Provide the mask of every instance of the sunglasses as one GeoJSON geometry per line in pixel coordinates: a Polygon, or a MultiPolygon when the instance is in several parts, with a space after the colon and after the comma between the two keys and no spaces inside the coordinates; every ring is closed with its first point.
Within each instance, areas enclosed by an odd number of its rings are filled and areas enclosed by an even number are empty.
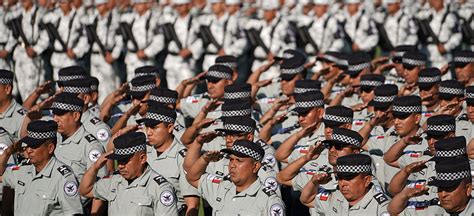
{"type": "Polygon", "coordinates": [[[325,146],[327,149],[331,149],[333,146],[336,150],[340,151],[347,147],[349,147],[352,145],[337,143],[326,143],[325,146]]]}

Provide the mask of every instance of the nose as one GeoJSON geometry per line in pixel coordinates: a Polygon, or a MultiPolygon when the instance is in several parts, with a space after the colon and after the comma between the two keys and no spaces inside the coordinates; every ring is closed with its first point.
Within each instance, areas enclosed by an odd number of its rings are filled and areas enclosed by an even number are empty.
{"type": "Polygon", "coordinates": [[[27,147],[26,150],[25,150],[28,155],[30,155],[33,151],[33,149],[29,147],[27,147]]]}

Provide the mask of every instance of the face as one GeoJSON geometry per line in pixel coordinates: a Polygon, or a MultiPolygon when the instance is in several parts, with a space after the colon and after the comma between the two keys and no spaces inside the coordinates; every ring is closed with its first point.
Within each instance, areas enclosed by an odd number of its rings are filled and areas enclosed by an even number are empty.
{"type": "Polygon", "coordinates": [[[329,72],[323,75],[323,77],[325,80],[329,80],[337,75],[337,74],[339,70],[338,68],[334,66],[334,63],[330,63],[324,62],[323,65],[323,67],[329,67],[329,72]]]}
{"type": "Polygon", "coordinates": [[[457,102],[455,101],[460,102],[453,108],[456,110],[462,109],[462,103],[460,103],[461,101],[459,97],[454,97],[450,100],[442,99],[440,99],[440,107],[446,106],[447,104],[457,102]]]}
{"type": "Polygon", "coordinates": [[[143,168],[143,167],[146,162],[147,157],[145,152],[138,152],[140,153],[135,153],[135,155],[131,157],[128,161],[118,161],[118,167],[120,175],[127,180],[132,180],[138,177],[142,174],[143,168]]]}
{"type": "Polygon", "coordinates": [[[142,99],[138,99],[134,98],[132,101],[132,104],[137,105],[135,104],[140,104],[140,108],[138,112],[141,116],[144,116],[146,113],[148,109],[148,105],[146,101],[149,99],[150,92],[148,92],[142,99]]]}
{"type": "Polygon", "coordinates": [[[395,129],[397,133],[400,137],[403,137],[407,135],[411,132],[417,129],[419,124],[421,114],[412,114],[410,115],[404,119],[398,118],[395,119],[395,129]]]}
{"type": "Polygon", "coordinates": [[[360,92],[360,96],[363,102],[366,103],[367,103],[374,99],[375,95],[374,94],[374,90],[364,90],[366,91],[361,90],[360,92]]]}
{"type": "Polygon", "coordinates": [[[357,150],[348,145],[336,144],[338,143],[335,144],[330,146],[329,149],[328,160],[331,165],[335,166],[336,164],[337,159],[340,157],[352,154],[358,154],[359,152],[359,150],[357,150]]]}
{"type": "Polygon", "coordinates": [[[418,79],[418,76],[420,68],[419,67],[415,67],[412,69],[404,68],[404,71],[403,76],[408,84],[416,83],[418,79]]]}
{"type": "Polygon", "coordinates": [[[146,132],[149,143],[151,145],[156,149],[160,148],[164,144],[165,144],[172,135],[173,131],[173,124],[170,124],[160,123],[152,127],[146,127],[146,132]]]}
{"type": "Polygon", "coordinates": [[[240,5],[234,4],[232,5],[228,5],[226,6],[227,10],[230,14],[234,14],[240,10],[240,5]]]}
{"type": "Polygon", "coordinates": [[[305,4],[302,9],[303,14],[307,15],[313,8],[314,7],[312,3],[307,3],[309,4],[305,4]]]}
{"type": "Polygon", "coordinates": [[[455,186],[451,188],[445,188],[439,187],[438,190],[438,195],[440,202],[441,207],[443,207],[446,211],[451,212],[456,212],[461,210],[468,203],[471,193],[472,189],[472,185],[469,180],[464,180],[457,186],[455,186]]]}
{"type": "Polygon", "coordinates": [[[102,15],[106,13],[108,11],[108,7],[107,4],[101,4],[97,6],[97,8],[98,12],[102,15]]]}
{"type": "Polygon", "coordinates": [[[347,10],[350,14],[354,14],[358,12],[360,3],[350,3],[352,4],[347,4],[347,10]]]}
{"type": "Polygon", "coordinates": [[[182,16],[187,14],[189,11],[189,4],[178,4],[180,5],[175,5],[174,7],[178,14],[182,16]]]}
{"type": "Polygon", "coordinates": [[[469,80],[473,78],[474,76],[474,63],[469,63],[471,64],[468,64],[464,67],[456,67],[455,70],[457,80],[465,84],[468,84],[469,80]]]}
{"type": "Polygon", "coordinates": [[[33,1],[31,0],[22,0],[21,3],[22,3],[22,7],[25,8],[31,8],[33,5],[33,1]]]}
{"type": "Polygon", "coordinates": [[[351,179],[349,179],[339,178],[338,183],[340,191],[349,203],[354,202],[360,200],[366,193],[368,189],[367,189],[369,185],[371,182],[371,176],[361,174],[351,179]]]}
{"type": "Polygon", "coordinates": [[[58,132],[62,135],[72,135],[72,134],[75,130],[80,119],[80,113],[78,112],[68,112],[62,115],[53,115],[53,119],[58,125],[58,132]]]}
{"type": "Polygon", "coordinates": [[[302,76],[298,75],[293,78],[294,79],[288,80],[281,80],[281,89],[283,94],[287,96],[289,96],[293,94],[295,87],[296,81],[302,78],[300,77],[302,76]]]}
{"type": "Polygon", "coordinates": [[[264,10],[264,20],[268,23],[270,22],[275,18],[276,14],[276,10],[264,10]]]}
{"type": "Polygon", "coordinates": [[[210,97],[214,99],[218,99],[224,96],[224,87],[231,84],[231,81],[229,80],[222,79],[217,82],[212,82],[208,81],[207,84],[208,92],[210,97]]]}
{"type": "Polygon", "coordinates": [[[226,144],[226,148],[231,149],[233,145],[233,143],[237,140],[242,140],[247,139],[245,140],[253,141],[254,140],[254,136],[253,133],[242,133],[238,134],[226,134],[225,137],[226,144]]]}
{"type": "Polygon", "coordinates": [[[233,183],[237,185],[240,185],[245,183],[250,179],[256,176],[261,164],[250,158],[241,158],[234,155],[231,155],[230,157],[228,169],[229,169],[230,178],[233,183]]]}
{"type": "Polygon", "coordinates": [[[69,12],[71,9],[71,3],[67,1],[62,1],[64,2],[60,2],[59,6],[62,11],[65,12],[69,12]]]}
{"type": "Polygon", "coordinates": [[[438,85],[434,85],[429,89],[421,89],[420,87],[420,96],[421,98],[430,97],[427,99],[425,100],[422,100],[422,105],[429,107],[434,105],[439,102],[438,88],[439,90],[438,85]]]}
{"type": "Polygon", "coordinates": [[[72,2],[75,8],[77,8],[81,7],[83,2],[81,1],[83,0],[73,0],[73,2],[72,2]]]}
{"type": "Polygon", "coordinates": [[[397,12],[400,8],[400,3],[391,3],[387,4],[387,12],[391,14],[393,14],[397,12]]]}
{"type": "Polygon", "coordinates": [[[146,12],[149,8],[148,3],[137,3],[139,4],[134,4],[133,6],[134,10],[140,14],[142,14],[146,12]]]}
{"type": "Polygon", "coordinates": [[[327,140],[331,139],[333,130],[337,127],[338,128],[343,128],[350,129],[352,128],[352,124],[342,124],[344,125],[334,126],[332,127],[326,126],[324,130],[324,135],[326,140],[327,140]]]}
{"type": "Polygon", "coordinates": [[[324,15],[326,13],[328,9],[328,5],[326,5],[316,4],[314,7],[314,12],[316,16],[320,17],[324,15]]]}
{"type": "Polygon", "coordinates": [[[443,8],[444,1],[442,0],[429,0],[429,4],[432,8],[439,9],[443,8]]]}
{"type": "Polygon", "coordinates": [[[5,102],[9,100],[10,100],[12,92],[12,86],[10,85],[0,85],[0,102],[5,102]]]}
{"type": "Polygon", "coordinates": [[[225,6],[226,5],[222,2],[218,3],[212,3],[211,6],[212,10],[214,14],[219,14],[223,12],[224,12],[225,6]]]}
{"type": "Polygon", "coordinates": [[[49,144],[43,144],[36,148],[28,147],[26,149],[26,153],[30,159],[30,162],[34,165],[45,164],[43,163],[47,162],[53,153],[55,148],[55,145],[49,141],[48,140],[49,144]]]}
{"type": "Polygon", "coordinates": [[[468,105],[467,108],[469,120],[473,123],[474,123],[474,106],[472,105],[468,105]]]}
{"type": "Polygon", "coordinates": [[[314,108],[309,111],[309,112],[301,114],[298,114],[298,121],[302,128],[306,127],[316,122],[320,122],[324,111],[322,108],[314,108]]]}

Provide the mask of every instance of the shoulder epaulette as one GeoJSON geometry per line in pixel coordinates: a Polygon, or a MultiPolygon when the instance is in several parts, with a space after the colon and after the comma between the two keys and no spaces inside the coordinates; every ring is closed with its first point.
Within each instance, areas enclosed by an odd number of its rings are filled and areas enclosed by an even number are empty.
{"type": "Polygon", "coordinates": [[[185,148],[177,152],[183,157],[185,157],[187,152],[187,149],[185,148]]]}
{"type": "Polygon", "coordinates": [[[155,182],[159,185],[161,185],[166,182],[168,181],[163,177],[164,176],[159,175],[153,178],[155,182]]]}
{"type": "Polygon", "coordinates": [[[378,193],[373,196],[376,201],[380,204],[381,204],[388,201],[389,200],[387,196],[383,193],[378,193]]]}
{"type": "Polygon", "coordinates": [[[17,111],[20,115],[24,115],[28,113],[28,111],[24,108],[22,108],[17,111]]]}
{"type": "Polygon", "coordinates": [[[65,165],[61,165],[57,170],[64,176],[65,176],[72,172],[69,168],[69,167],[65,165]]]}
{"type": "Polygon", "coordinates": [[[91,119],[90,122],[95,125],[96,124],[100,122],[101,120],[99,118],[95,117],[91,119]]]}
{"type": "Polygon", "coordinates": [[[88,142],[92,142],[98,140],[91,134],[89,134],[85,136],[85,138],[88,142]]]}
{"type": "Polygon", "coordinates": [[[266,187],[262,189],[262,190],[266,195],[270,197],[271,196],[276,194],[276,192],[270,187],[266,187]]]}

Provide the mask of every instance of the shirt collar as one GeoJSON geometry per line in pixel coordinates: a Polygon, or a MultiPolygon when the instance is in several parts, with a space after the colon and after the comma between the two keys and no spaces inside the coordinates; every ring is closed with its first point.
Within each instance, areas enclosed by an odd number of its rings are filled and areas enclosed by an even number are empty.
{"type": "Polygon", "coordinates": [[[129,184],[128,185],[128,181],[122,177],[120,178],[121,180],[120,182],[125,184],[127,188],[142,186],[145,186],[148,182],[150,178],[149,178],[151,174],[151,170],[148,164],[143,173],[143,174],[134,180],[129,184]]]}
{"type": "Polygon", "coordinates": [[[243,197],[248,195],[250,196],[254,196],[258,191],[261,187],[261,182],[259,178],[258,177],[254,183],[253,183],[247,188],[241,192],[237,194],[236,194],[236,188],[235,184],[229,184],[229,187],[225,189],[230,189],[231,193],[233,193],[236,195],[233,196],[238,197],[243,197]]]}
{"type": "Polygon", "coordinates": [[[16,101],[15,100],[11,100],[11,102],[7,109],[4,113],[0,114],[0,118],[11,117],[13,114],[17,105],[16,101]]]}
{"type": "MultiPolygon", "coordinates": [[[[162,154],[157,157],[157,159],[163,159],[168,157],[171,158],[176,158],[176,154],[178,147],[178,141],[175,136],[175,139],[174,137],[173,141],[169,148],[165,150],[162,154]]],[[[155,151],[156,153],[156,150],[155,151]]]]}
{"type": "Polygon", "coordinates": [[[373,202],[372,197],[373,199],[374,191],[374,186],[372,186],[372,188],[366,193],[362,199],[349,209],[354,210],[356,210],[361,208],[365,209],[371,203],[369,202],[373,202]]]}
{"type": "Polygon", "coordinates": [[[52,157],[51,157],[45,167],[37,174],[36,173],[35,166],[31,165],[31,170],[28,172],[31,173],[34,178],[39,178],[46,177],[50,178],[53,170],[53,168],[57,160],[54,156],[52,157]]]}
{"type": "Polygon", "coordinates": [[[68,143],[72,143],[79,144],[80,141],[83,137],[79,135],[84,134],[85,130],[83,126],[80,126],[78,130],[76,130],[76,132],[65,140],[63,142],[64,144],[68,143]]]}

